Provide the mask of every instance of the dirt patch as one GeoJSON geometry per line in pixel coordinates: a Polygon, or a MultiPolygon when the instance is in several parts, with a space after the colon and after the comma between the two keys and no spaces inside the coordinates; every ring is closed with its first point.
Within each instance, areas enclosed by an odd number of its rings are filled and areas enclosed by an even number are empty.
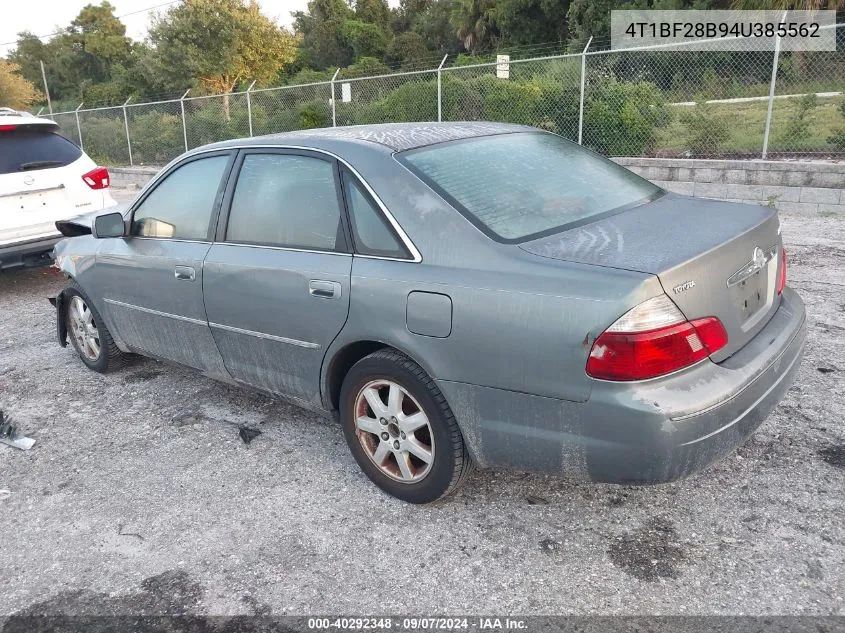
{"type": "Polygon", "coordinates": [[[147,382],[156,378],[162,375],[162,371],[151,369],[142,369],[126,376],[122,379],[124,383],[138,383],[147,382]]]}
{"type": "Polygon", "coordinates": [[[824,461],[832,466],[841,469],[845,469],[845,444],[839,444],[826,447],[818,451],[819,454],[824,461]]]}
{"type": "Polygon", "coordinates": [[[609,549],[609,554],[613,563],[629,574],[641,580],[654,581],[663,578],[676,578],[680,576],[679,566],[686,560],[687,556],[678,541],[676,529],[670,520],[657,516],[633,532],[619,536],[609,549]]]}
{"type": "Polygon", "coordinates": [[[35,603],[12,615],[2,630],[2,633],[14,633],[37,630],[31,627],[30,617],[39,616],[103,616],[144,615],[183,615],[193,613],[198,605],[203,594],[203,588],[185,572],[178,570],[170,570],[143,580],[139,592],[116,596],[84,590],[77,590],[60,592],[44,601],[35,603]]]}

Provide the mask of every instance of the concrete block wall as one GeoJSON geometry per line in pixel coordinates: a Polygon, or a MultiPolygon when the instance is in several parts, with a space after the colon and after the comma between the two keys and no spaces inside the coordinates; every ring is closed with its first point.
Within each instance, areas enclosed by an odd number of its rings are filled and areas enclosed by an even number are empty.
{"type": "Polygon", "coordinates": [[[750,160],[717,160],[620,157],[613,160],[668,190],[687,195],[740,202],[773,205],[779,210],[807,214],[845,214],[845,163],[805,162],[783,162],[750,160]]]}
{"type": "Polygon", "coordinates": [[[111,179],[111,185],[118,188],[139,189],[143,187],[160,169],[159,167],[140,167],[110,167],[108,168],[111,179]]]}

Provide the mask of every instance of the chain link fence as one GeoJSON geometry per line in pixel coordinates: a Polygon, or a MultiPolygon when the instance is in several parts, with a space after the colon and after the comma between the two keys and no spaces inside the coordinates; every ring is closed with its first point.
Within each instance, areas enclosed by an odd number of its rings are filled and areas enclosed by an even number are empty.
{"type": "Polygon", "coordinates": [[[184,137],[183,128],[182,104],[178,99],[154,103],[130,105],[126,108],[128,137],[128,144],[131,148],[132,164],[163,164],[187,150],[184,137]]]}
{"type": "Polygon", "coordinates": [[[249,108],[251,112],[252,129],[253,135],[259,135],[322,127],[332,126],[331,95],[331,82],[322,82],[300,85],[256,90],[249,92],[249,108]]]}
{"type": "Polygon", "coordinates": [[[188,149],[223,140],[320,127],[388,122],[486,120],[526,124],[554,132],[607,155],[721,158],[817,159],[845,157],[845,52],[845,25],[836,25],[836,52],[766,52],[750,50],[689,50],[680,45],[611,51],[590,44],[580,53],[464,65],[443,63],[437,68],[369,77],[344,76],[349,70],[339,70],[332,81],[252,90],[222,95],[198,96],[159,102],[63,112],[51,115],[66,135],[102,164],[163,164],[188,149]]]}
{"type": "Polygon", "coordinates": [[[342,69],[334,83],[337,125],[348,125],[378,123],[433,121],[437,120],[438,112],[437,72],[429,70],[400,74],[344,79],[342,69]]]}
{"type": "Polygon", "coordinates": [[[447,68],[442,71],[443,120],[451,121],[466,120],[484,120],[525,124],[552,131],[572,140],[578,140],[581,60],[580,54],[549,58],[511,61],[506,64],[489,63],[447,68]]]}

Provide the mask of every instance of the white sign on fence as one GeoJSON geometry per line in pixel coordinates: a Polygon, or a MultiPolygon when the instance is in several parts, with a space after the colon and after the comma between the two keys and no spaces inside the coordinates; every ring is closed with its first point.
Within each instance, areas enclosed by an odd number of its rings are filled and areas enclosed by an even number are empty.
{"type": "Polygon", "coordinates": [[[351,84],[347,82],[341,84],[342,102],[346,103],[351,102],[352,98],[351,93],[351,84]]]}
{"type": "Polygon", "coordinates": [[[497,55],[497,61],[496,70],[497,78],[504,79],[509,79],[509,62],[510,60],[509,55],[497,55]]]}

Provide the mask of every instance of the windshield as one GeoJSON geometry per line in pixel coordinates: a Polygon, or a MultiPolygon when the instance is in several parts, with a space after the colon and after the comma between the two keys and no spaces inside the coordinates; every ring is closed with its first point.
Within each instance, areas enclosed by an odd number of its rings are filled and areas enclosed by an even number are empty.
{"type": "Polygon", "coordinates": [[[608,160],[556,135],[539,132],[528,132],[482,137],[441,144],[399,154],[400,160],[451,203],[479,228],[498,241],[515,242],[554,232],[574,223],[583,223],[612,211],[649,200],[663,192],[659,187],[608,160]]]}

